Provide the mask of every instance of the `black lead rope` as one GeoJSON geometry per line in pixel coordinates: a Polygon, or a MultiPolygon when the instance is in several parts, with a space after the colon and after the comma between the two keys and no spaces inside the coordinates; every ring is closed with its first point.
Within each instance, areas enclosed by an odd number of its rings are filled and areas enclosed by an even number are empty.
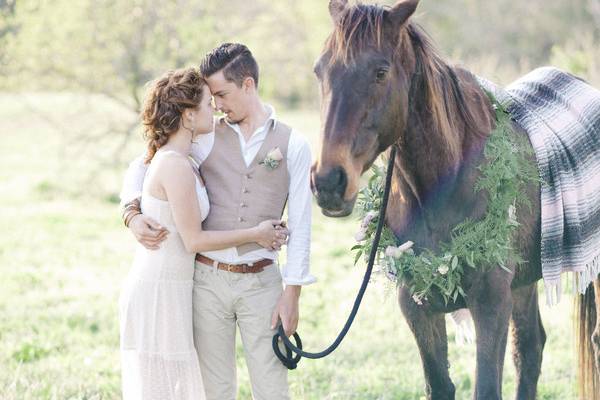
{"type": "Polygon", "coordinates": [[[387,171],[383,200],[379,212],[379,216],[378,223],[365,274],[351,312],[344,326],[333,343],[323,351],[316,353],[307,352],[302,350],[302,342],[297,331],[293,336],[296,343],[295,346],[286,335],[281,324],[279,325],[277,333],[273,336],[272,343],[273,350],[277,356],[286,367],[291,370],[295,369],[301,357],[316,359],[322,358],[328,355],[338,347],[349,330],[355,318],[370,279],[384,223],[386,210],[390,191],[392,174],[397,147],[397,145],[393,145],[391,151],[387,171]],[[283,341],[285,348],[286,355],[284,356],[278,344],[279,338],[283,341]]]}

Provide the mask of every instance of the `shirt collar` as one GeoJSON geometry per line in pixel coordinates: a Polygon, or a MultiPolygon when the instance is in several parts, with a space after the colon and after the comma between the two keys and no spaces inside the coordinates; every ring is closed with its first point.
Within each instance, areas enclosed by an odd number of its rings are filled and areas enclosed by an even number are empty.
{"type": "MultiPolygon", "coordinates": [[[[269,104],[264,104],[267,109],[269,113],[269,115],[267,119],[261,129],[263,129],[263,130],[271,123],[273,124],[273,128],[275,128],[277,123],[277,117],[276,112],[273,106],[269,104]]],[[[225,123],[233,129],[237,131],[239,130],[239,128],[238,124],[232,124],[228,122],[225,116],[224,116],[220,119],[226,122],[225,123]]]]}

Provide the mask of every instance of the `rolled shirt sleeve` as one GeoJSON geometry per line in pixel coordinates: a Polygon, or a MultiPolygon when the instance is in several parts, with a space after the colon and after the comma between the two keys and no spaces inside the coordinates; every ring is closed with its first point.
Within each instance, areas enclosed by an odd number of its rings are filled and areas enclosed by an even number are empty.
{"type": "Polygon", "coordinates": [[[296,132],[292,132],[288,149],[288,168],[290,176],[288,203],[288,228],[290,232],[287,248],[287,262],[282,268],[282,280],[287,285],[307,285],[316,282],[316,278],[310,274],[310,252],[312,208],[312,193],[310,187],[311,151],[307,140],[296,132]]]}
{"type": "Polygon", "coordinates": [[[144,179],[147,170],[147,166],[144,162],[144,156],[142,155],[133,160],[129,165],[124,177],[122,188],[120,195],[120,206],[122,207],[127,203],[137,198],[141,197],[144,179]]]}

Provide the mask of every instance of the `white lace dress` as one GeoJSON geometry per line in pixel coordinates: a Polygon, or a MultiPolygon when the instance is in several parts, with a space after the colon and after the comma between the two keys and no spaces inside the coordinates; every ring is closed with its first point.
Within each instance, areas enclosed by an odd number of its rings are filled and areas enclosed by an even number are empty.
{"type": "MultiPolygon", "coordinates": [[[[195,254],[187,252],[175,226],[169,203],[152,197],[144,189],[141,201],[141,207],[144,214],[151,217],[167,228],[171,232],[157,251],[148,250],[139,244],[132,267],[124,283],[119,301],[123,400],[205,400],[204,388],[198,360],[193,341],[192,320],[192,301],[194,262],[195,254]]],[[[208,214],[209,204],[206,189],[196,180],[196,190],[203,221],[208,214]]]]}

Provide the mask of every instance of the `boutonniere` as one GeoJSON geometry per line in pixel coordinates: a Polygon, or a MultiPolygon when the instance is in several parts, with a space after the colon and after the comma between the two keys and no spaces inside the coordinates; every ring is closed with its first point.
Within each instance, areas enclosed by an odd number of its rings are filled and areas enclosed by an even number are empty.
{"type": "Polygon", "coordinates": [[[271,170],[273,170],[277,168],[280,164],[282,159],[283,159],[283,155],[279,147],[276,147],[271,150],[270,150],[265,158],[259,164],[264,166],[271,170]]]}

